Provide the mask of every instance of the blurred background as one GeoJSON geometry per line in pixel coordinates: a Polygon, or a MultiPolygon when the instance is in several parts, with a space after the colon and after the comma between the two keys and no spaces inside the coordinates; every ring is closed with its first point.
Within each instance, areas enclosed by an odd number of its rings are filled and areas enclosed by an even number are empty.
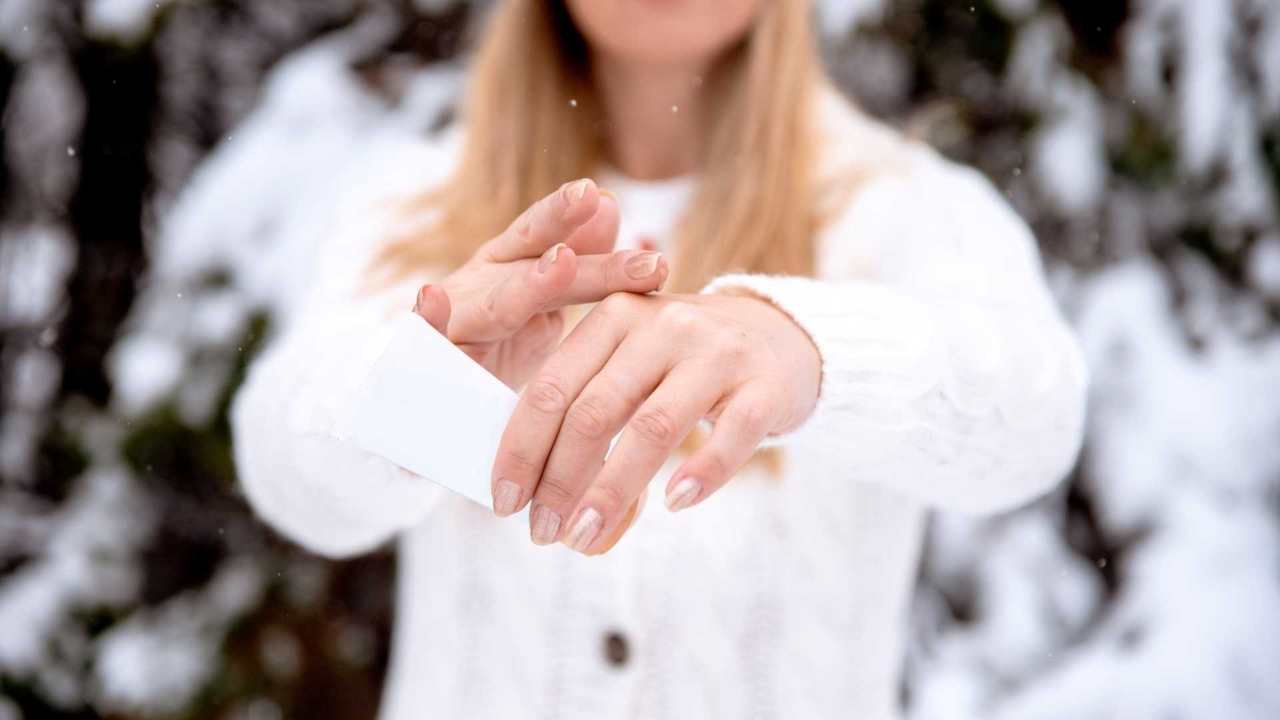
{"type": "MultiPolygon", "coordinates": [[[[298,295],[307,256],[350,177],[398,140],[447,127],[460,84],[467,25],[485,4],[445,0],[0,0],[0,478],[0,718],[372,718],[388,652],[395,558],[389,551],[338,564],[309,556],[271,533],[251,515],[236,486],[226,414],[228,400],[280,311],[298,295]]],[[[914,719],[1018,718],[1280,718],[1280,2],[1273,0],[821,0],[817,14],[832,75],[864,108],[986,172],[1038,232],[1054,289],[1081,336],[1093,375],[1088,438],[1079,468],[1057,494],[1017,512],[984,521],[935,516],[915,609],[903,701],[914,719]]]]}

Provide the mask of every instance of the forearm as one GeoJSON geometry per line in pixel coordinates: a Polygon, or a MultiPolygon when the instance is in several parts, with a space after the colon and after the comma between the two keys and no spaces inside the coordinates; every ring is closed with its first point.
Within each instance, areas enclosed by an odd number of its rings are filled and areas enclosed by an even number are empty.
{"type": "Polygon", "coordinates": [[[810,455],[851,479],[884,484],[933,505],[976,512],[1001,510],[1032,498],[1052,487],[1069,469],[1080,443],[1085,378],[1082,360],[1071,334],[1053,312],[951,298],[946,302],[919,297],[884,284],[741,275],[721,277],[707,290],[746,289],[776,304],[810,334],[822,357],[822,378],[817,405],[811,417],[795,431],[769,441],[810,455]]]}

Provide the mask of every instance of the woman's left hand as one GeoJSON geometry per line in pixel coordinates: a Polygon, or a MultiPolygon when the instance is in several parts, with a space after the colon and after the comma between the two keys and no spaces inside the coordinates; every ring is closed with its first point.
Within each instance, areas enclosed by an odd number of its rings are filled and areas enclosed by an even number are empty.
{"type": "Polygon", "coordinates": [[[821,373],[820,355],[805,331],[770,302],[748,295],[642,295],[617,292],[598,304],[549,357],[523,392],[502,438],[493,472],[494,507],[500,516],[514,513],[532,497],[531,538],[539,545],[562,540],[576,551],[595,555],[610,549],[626,529],[637,500],[670,455],[703,417],[715,421],[710,439],[674,472],[666,491],[667,507],[677,511],[705,499],[728,481],[768,434],[789,431],[807,418],[816,403],[821,373]],[[610,451],[610,442],[621,430],[616,446],[610,451]]]}

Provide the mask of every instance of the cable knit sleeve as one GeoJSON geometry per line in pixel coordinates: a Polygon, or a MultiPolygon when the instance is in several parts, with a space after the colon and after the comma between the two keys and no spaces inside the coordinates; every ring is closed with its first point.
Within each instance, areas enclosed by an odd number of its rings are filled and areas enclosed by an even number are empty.
{"type": "Polygon", "coordinates": [[[1048,491],[1071,468],[1081,443],[1086,373],[1079,348],[1047,288],[1032,233],[995,190],[978,172],[951,164],[924,147],[910,151],[906,168],[867,183],[842,216],[822,233],[819,279],[732,274],[715,279],[703,292],[737,288],[771,300],[810,334],[822,357],[822,382],[816,410],[798,429],[769,442],[810,454],[848,478],[887,485],[938,507],[977,512],[1004,510],[1048,491]]]}
{"type": "MultiPolygon", "coordinates": [[[[251,367],[232,407],[233,444],[240,482],[255,510],[276,529],[314,552],[336,557],[368,551],[397,533],[422,521],[441,496],[443,489],[349,443],[345,427],[353,400],[364,379],[390,339],[391,321],[407,310],[425,276],[409,278],[395,286],[370,293],[365,287],[364,273],[372,256],[395,231],[393,193],[377,193],[367,187],[372,182],[385,190],[389,179],[382,177],[363,184],[353,177],[354,194],[338,210],[331,235],[320,245],[312,275],[311,293],[251,367]]],[[[398,173],[440,162],[440,157],[415,150],[399,157],[398,173]]]]}

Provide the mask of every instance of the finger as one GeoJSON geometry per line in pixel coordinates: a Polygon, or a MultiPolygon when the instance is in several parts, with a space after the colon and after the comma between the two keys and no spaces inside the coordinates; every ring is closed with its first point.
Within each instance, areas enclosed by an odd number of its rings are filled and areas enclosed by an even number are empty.
{"type": "Polygon", "coordinates": [[[605,538],[600,540],[593,554],[603,554],[609,551],[617,544],[630,528],[634,526],[643,512],[646,505],[647,493],[642,492],[631,505],[622,522],[609,534],[602,534],[605,538]]]}
{"type": "Polygon", "coordinates": [[[507,273],[502,280],[494,284],[480,301],[472,304],[457,316],[450,328],[451,337],[473,343],[503,340],[520,330],[534,315],[558,307],[554,300],[570,287],[577,272],[578,259],[575,253],[562,242],[550,247],[536,262],[524,261],[503,266],[507,273]]]}
{"type": "Polygon", "coordinates": [[[446,292],[440,286],[429,284],[422,286],[416,298],[414,312],[424,318],[437,332],[447,336],[447,329],[451,313],[451,304],[446,292]]]}
{"type": "Polygon", "coordinates": [[[553,245],[563,242],[596,215],[601,194],[591,179],[581,179],[563,185],[556,191],[538,201],[528,208],[497,237],[485,244],[481,250],[482,256],[490,262],[506,262],[537,257],[553,245]]]}
{"type": "Polygon", "coordinates": [[[647,293],[659,289],[668,277],[668,266],[664,257],[654,252],[630,251],[579,257],[567,244],[560,243],[547,250],[537,262],[523,261],[506,264],[510,274],[492,287],[482,302],[474,305],[471,312],[461,313],[451,328],[454,338],[465,338],[467,342],[483,342],[504,339],[520,329],[535,315],[556,310],[569,305],[597,302],[617,292],[647,293]]]}
{"type": "Polygon", "coordinates": [[[661,289],[669,274],[669,265],[662,253],[641,251],[620,251],[615,253],[578,256],[576,274],[566,288],[551,301],[556,307],[568,305],[597,302],[616,292],[646,293],[661,289]]]}
{"type": "Polygon", "coordinates": [[[613,294],[621,292],[646,293],[659,289],[668,277],[668,265],[664,257],[657,252],[625,251],[599,255],[579,256],[565,244],[556,244],[529,268],[515,268],[507,278],[492,289],[482,305],[482,320],[485,327],[470,329],[473,334],[503,337],[520,328],[534,315],[551,311],[570,305],[598,302],[613,294]]]}
{"type": "Polygon", "coordinates": [[[627,510],[636,497],[644,494],[648,485],[670,455],[723,395],[724,387],[712,379],[721,373],[714,367],[683,365],[672,371],[634,413],[603,467],[585,493],[565,534],[565,542],[571,549],[588,554],[597,554],[602,551],[600,540],[614,535],[617,528],[624,523],[627,510]]]}
{"type": "MultiPolygon", "coordinates": [[[[554,535],[541,532],[547,525],[539,526],[538,519],[553,517],[562,531],[568,527],[560,520],[568,520],[601,469],[611,442],[666,374],[669,368],[667,347],[642,334],[627,336],[597,375],[591,378],[567,409],[534,494],[534,510],[531,516],[531,527],[536,544],[544,544],[559,539],[554,535]]],[[[610,509],[620,516],[632,499],[633,495],[624,502],[620,496],[610,509]]]]}
{"type": "Polygon", "coordinates": [[[493,467],[491,486],[494,496],[494,511],[502,517],[516,512],[530,500],[541,476],[548,456],[570,402],[587,383],[605,365],[624,335],[625,325],[614,317],[617,301],[601,304],[587,314],[542,366],[537,375],[524,389],[503,433],[493,467]]]}
{"type": "Polygon", "coordinates": [[[595,214],[571,233],[564,241],[580,255],[609,253],[615,249],[620,222],[620,212],[617,200],[610,192],[602,188],[597,188],[600,195],[595,214]]]}
{"type": "Polygon", "coordinates": [[[780,403],[775,400],[775,389],[761,385],[746,385],[732,396],[715,422],[713,431],[707,442],[690,456],[673,474],[666,489],[665,502],[669,510],[675,512],[699,503],[725,485],[731,478],[749,459],[773,427],[780,403]]]}

